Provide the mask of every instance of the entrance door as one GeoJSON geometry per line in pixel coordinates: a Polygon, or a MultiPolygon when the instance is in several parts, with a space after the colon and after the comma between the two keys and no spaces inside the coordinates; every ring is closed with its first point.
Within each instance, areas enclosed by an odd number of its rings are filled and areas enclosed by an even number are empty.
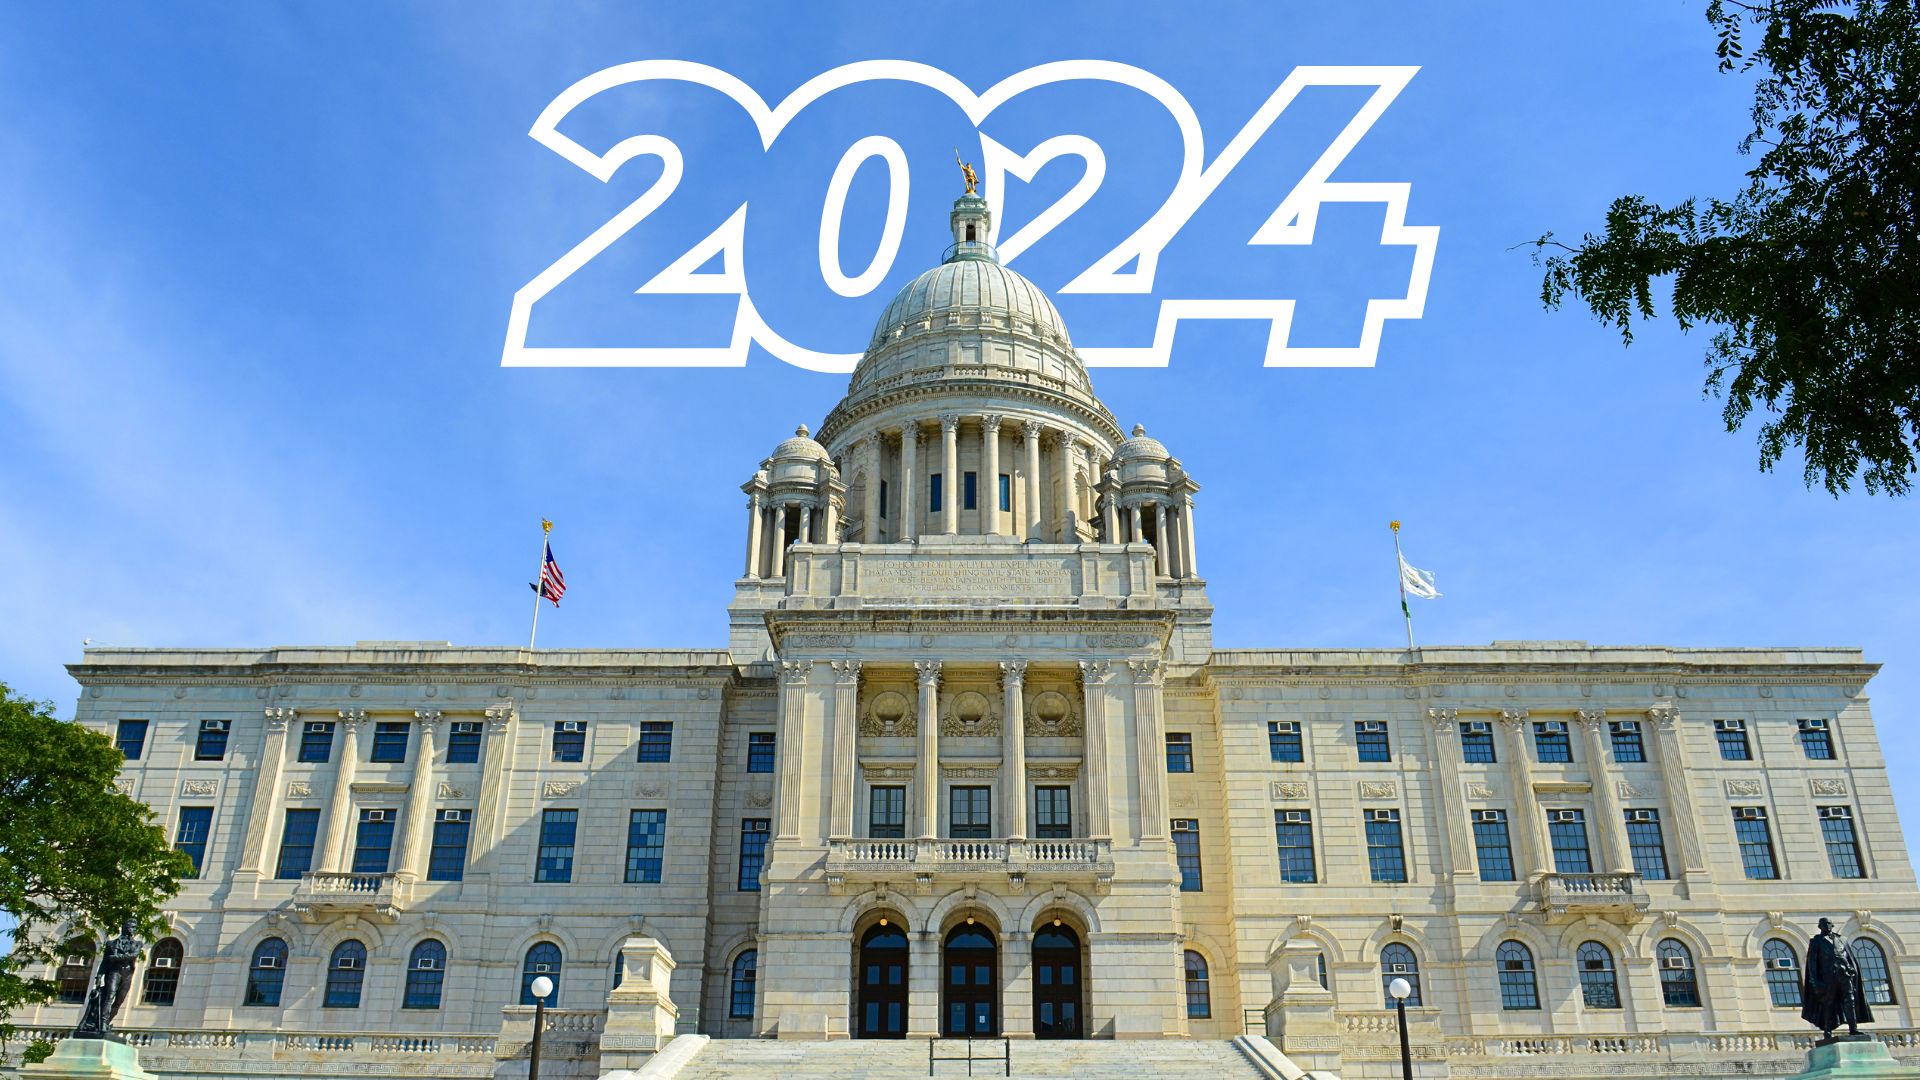
{"type": "Polygon", "coordinates": [[[962,924],[953,929],[946,938],[943,954],[943,1005],[942,1029],[945,1036],[989,1036],[998,1034],[997,944],[992,933],[982,926],[962,924]]]}
{"type": "Polygon", "coordinates": [[[907,1020],[908,986],[908,939],[900,927],[891,925],[875,925],[862,937],[859,955],[857,1014],[857,1038],[904,1038],[907,1020]]]}
{"type": "Polygon", "coordinates": [[[1081,994],[1081,949],[1078,937],[1072,927],[1048,926],[1035,933],[1033,940],[1035,1037],[1041,1039],[1075,1039],[1083,1037],[1081,994]]]}

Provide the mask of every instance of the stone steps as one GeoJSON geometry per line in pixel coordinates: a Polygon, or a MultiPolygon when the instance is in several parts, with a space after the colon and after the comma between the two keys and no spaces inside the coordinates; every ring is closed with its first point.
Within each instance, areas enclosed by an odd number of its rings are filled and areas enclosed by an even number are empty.
{"type": "MultiPolygon", "coordinates": [[[[1130,1041],[1012,1041],[1010,1075],[1021,1080],[1252,1080],[1264,1075],[1229,1041],[1170,1039],[1130,1041]]],[[[675,1080],[750,1080],[761,1077],[785,1080],[901,1080],[928,1076],[928,1051],[926,1042],[865,1040],[818,1042],[740,1039],[710,1041],[675,1074],[675,1080]]],[[[1006,1043],[975,1041],[971,1076],[982,1079],[1009,1075],[999,1058],[1006,1043]]],[[[932,1071],[935,1077],[968,1077],[967,1061],[937,1060],[932,1071]]],[[[934,1042],[935,1058],[966,1057],[966,1042],[942,1039],[934,1042]]]]}

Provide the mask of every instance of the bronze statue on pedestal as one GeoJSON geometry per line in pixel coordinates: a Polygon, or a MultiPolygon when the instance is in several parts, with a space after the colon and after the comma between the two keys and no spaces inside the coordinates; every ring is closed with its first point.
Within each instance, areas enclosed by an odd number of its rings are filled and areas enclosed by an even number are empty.
{"type": "Polygon", "coordinates": [[[1874,1020],[1865,996],[1859,967],[1845,939],[1835,931],[1830,920],[1824,917],[1818,920],[1819,933],[1809,943],[1804,966],[1802,1018],[1822,1031],[1824,1039],[1833,1039],[1835,1030],[1842,1022],[1848,1026],[1848,1038],[1866,1038],[1859,1033],[1858,1024],[1874,1020]]]}
{"type": "Polygon", "coordinates": [[[131,992],[133,970],[142,950],[142,943],[134,937],[135,921],[123,921],[120,937],[106,941],[86,999],[81,1020],[72,1033],[74,1038],[123,1041],[112,1033],[112,1021],[131,992]]]}

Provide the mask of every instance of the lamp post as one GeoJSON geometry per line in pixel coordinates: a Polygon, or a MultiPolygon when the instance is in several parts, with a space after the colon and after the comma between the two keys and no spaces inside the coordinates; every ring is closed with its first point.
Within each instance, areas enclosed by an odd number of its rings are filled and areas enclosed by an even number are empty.
{"type": "Polygon", "coordinates": [[[1395,1002],[1398,1024],[1403,1076],[1403,1080],[1412,1080],[1412,1071],[1407,1021],[1405,1013],[1406,1000],[1413,991],[1408,979],[1396,977],[1389,983],[1388,992],[1395,1002]]]}
{"type": "Polygon", "coordinates": [[[542,975],[536,977],[532,982],[530,988],[536,1000],[536,1008],[533,1024],[533,1034],[530,1052],[529,1080],[539,1080],[540,1050],[544,1027],[544,1011],[547,999],[554,992],[554,983],[549,977],[542,975]]]}

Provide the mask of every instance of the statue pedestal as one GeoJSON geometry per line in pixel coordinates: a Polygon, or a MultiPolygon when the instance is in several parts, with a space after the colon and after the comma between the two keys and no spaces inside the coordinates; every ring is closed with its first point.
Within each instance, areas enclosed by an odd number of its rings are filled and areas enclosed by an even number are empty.
{"type": "Polygon", "coordinates": [[[63,1080],[84,1078],[120,1080],[158,1080],[156,1076],[141,1067],[137,1050],[127,1044],[106,1040],[69,1037],[61,1041],[52,1055],[42,1062],[26,1065],[20,1069],[20,1075],[28,1080],[63,1080]]]}
{"type": "Polygon", "coordinates": [[[1920,1080],[1920,1066],[1904,1064],[1894,1059],[1883,1043],[1870,1038],[1854,1039],[1841,1038],[1827,1044],[1814,1046],[1807,1054],[1807,1066],[1793,1080],[1845,1080],[1849,1078],[1870,1078],[1874,1080],[1920,1080]]]}

